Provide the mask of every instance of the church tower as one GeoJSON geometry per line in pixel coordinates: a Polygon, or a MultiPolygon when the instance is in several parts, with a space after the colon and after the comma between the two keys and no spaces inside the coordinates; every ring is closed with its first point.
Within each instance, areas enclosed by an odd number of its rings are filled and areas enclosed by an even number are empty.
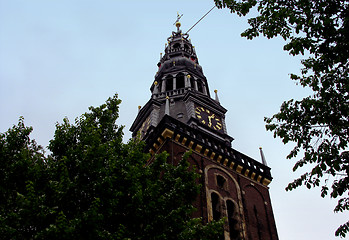
{"type": "Polygon", "coordinates": [[[186,151],[193,150],[188,162],[196,167],[201,176],[199,180],[202,185],[201,193],[194,205],[197,210],[194,217],[200,217],[207,222],[225,217],[224,236],[226,240],[274,240],[278,239],[276,227],[269,195],[268,186],[272,179],[270,169],[265,162],[261,163],[232,148],[231,143],[234,139],[228,135],[225,120],[226,109],[220,104],[216,90],[214,98],[211,97],[207,80],[199,63],[195,50],[188,35],[181,32],[179,22],[176,22],[177,31],[172,33],[165,48],[165,53],[157,64],[159,69],[151,86],[151,98],[139,111],[137,116],[130,129],[134,138],[139,134],[146,143],[146,151],[150,152],[152,156],[166,150],[170,155],[170,161],[174,163],[178,162],[186,151]]]}

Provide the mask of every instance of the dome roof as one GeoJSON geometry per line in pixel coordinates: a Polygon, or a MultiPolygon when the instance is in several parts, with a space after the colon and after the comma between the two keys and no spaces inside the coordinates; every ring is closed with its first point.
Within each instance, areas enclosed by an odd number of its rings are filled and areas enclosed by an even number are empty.
{"type": "Polygon", "coordinates": [[[165,50],[165,54],[161,58],[157,65],[159,69],[155,77],[157,81],[165,74],[173,72],[177,72],[185,69],[189,71],[193,74],[201,78],[204,78],[202,67],[199,64],[195,49],[195,48],[192,44],[188,34],[183,34],[178,26],[177,32],[172,32],[172,35],[167,39],[168,43],[166,45],[165,50]]]}

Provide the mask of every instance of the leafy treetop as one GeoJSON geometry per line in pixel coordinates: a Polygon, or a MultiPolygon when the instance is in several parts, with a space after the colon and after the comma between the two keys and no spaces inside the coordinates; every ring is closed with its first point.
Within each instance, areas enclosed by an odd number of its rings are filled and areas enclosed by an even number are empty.
{"type": "Polygon", "coordinates": [[[130,140],[127,144],[122,143],[122,128],[114,124],[118,117],[118,109],[121,101],[115,95],[98,108],[92,107],[72,124],[65,118],[61,124],[57,124],[55,134],[49,145],[50,155],[45,156],[41,148],[28,137],[33,128],[25,127],[22,117],[17,125],[0,135],[0,235],[6,239],[155,239],[220,239],[223,231],[222,221],[205,224],[198,218],[190,218],[194,210],[192,203],[196,198],[200,187],[197,183],[198,174],[189,165],[186,159],[189,153],[185,154],[177,166],[169,164],[165,152],[157,156],[152,164],[146,164],[149,158],[148,154],[143,153],[143,143],[138,140],[130,140]]]}

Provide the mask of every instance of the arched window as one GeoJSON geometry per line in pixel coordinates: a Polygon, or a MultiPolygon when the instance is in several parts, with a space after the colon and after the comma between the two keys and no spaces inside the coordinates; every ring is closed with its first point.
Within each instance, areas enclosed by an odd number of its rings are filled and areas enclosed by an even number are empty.
{"type": "Polygon", "coordinates": [[[191,88],[194,89],[195,89],[195,84],[194,79],[192,76],[190,79],[191,88]]]}
{"type": "Polygon", "coordinates": [[[236,211],[234,203],[230,200],[227,200],[226,203],[227,207],[227,211],[229,228],[230,239],[233,240],[238,240],[239,238],[240,233],[239,231],[238,220],[236,217],[236,211]]]}
{"type": "Polygon", "coordinates": [[[176,77],[176,87],[177,89],[184,88],[185,86],[185,82],[184,80],[185,78],[183,73],[178,73],[176,77]]]}
{"type": "Polygon", "coordinates": [[[226,180],[223,176],[219,175],[217,175],[216,178],[217,186],[222,189],[226,189],[226,180]]]}
{"type": "Polygon", "coordinates": [[[173,45],[173,48],[176,49],[180,48],[180,44],[178,43],[177,43],[173,45]]]}
{"type": "Polygon", "coordinates": [[[160,80],[158,84],[158,91],[161,92],[162,92],[162,80],[160,80]]]}
{"type": "Polygon", "coordinates": [[[203,93],[203,86],[201,82],[199,81],[197,82],[198,90],[199,92],[203,93]]]}
{"type": "Polygon", "coordinates": [[[170,75],[169,74],[166,78],[166,91],[174,90],[173,89],[173,77],[170,75]]]}
{"type": "Polygon", "coordinates": [[[259,216],[256,205],[254,205],[254,213],[257,224],[258,233],[258,237],[259,239],[263,239],[262,234],[262,230],[261,232],[262,227],[259,216]]]}
{"type": "Polygon", "coordinates": [[[221,217],[221,211],[220,200],[219,195],[213,192],[212,194],[211,192],[212,209],[213,220],[219,220],[221,217]]]}

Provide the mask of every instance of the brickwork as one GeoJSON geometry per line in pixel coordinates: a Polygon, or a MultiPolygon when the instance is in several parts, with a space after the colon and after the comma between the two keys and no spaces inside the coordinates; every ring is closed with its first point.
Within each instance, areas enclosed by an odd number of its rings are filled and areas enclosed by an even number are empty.
{"type": "MultiPolygon", "coordinates": [[[[239,233],[238,237],[234,238],[230,238],[229,232],[233,231],[229,227],[229,220],[225,223],[225,233],[226,239],[263,240],[278,240],[277,232],[269,195],[268,187],[249,178],[221,164],[217,164],[217,162],[206,156],[193,151],[188,160],[192,166],[194,166],[201,177],[198,179],[198,183],[202,185],[201,191],[194,204],[197,210],[192,217],[201,217],[205,222],[213,220],[213,214],[211,194],[215,194],[219,196],[221,217],[229,218],[227,201],[233,206],[234,210],[231,217],[236,223],[234,227],[239,233]]],[[[170,154],[169,159],[174,164],[178,163],[184,153],[191,149],[168,137],[158,149],[158,152],[166,151],[170,154]]]]}

